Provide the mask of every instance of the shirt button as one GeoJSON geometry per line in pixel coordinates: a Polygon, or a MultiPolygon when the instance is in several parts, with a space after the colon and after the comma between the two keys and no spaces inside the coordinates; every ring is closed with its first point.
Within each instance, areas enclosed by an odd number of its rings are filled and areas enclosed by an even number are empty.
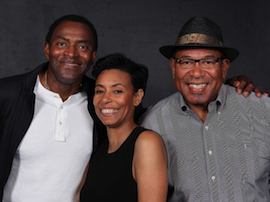
{"type": "Polygon", "coordinates": [[[205,128],[208,132],[209,127],[210,126],[205,126],[205,128]]]}
{"type": "Polygon", "coordinates": [[[215,176],[213,176],[211,178],[213,182],[215,180],[215,176]]]}
{"type": "Polygon", "coordinates": [[[218,115],[222,114],[220,113],[222,112],[218,111],[218,115]]]}
{"type": "Polygon", "coordinates": [[[209,150],[209,155],[212,156],[212,152],[213,151],[209,150]]]}

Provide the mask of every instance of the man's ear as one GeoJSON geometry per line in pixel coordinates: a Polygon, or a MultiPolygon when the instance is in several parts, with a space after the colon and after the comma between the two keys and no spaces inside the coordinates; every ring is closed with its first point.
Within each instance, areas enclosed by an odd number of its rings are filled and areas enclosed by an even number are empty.
{"type": "Polygon", "coordinates": [[[45,43],[44,53],[46,58],[49,59],[49,52],[50,54],[49,49],[49,44],[50,43],[46,42],[45,43]]]}
{"type": "Polygon", "coordinates": [[[170,65],[172,72],[173,79],[175,79],[175,62],[173,58],[170,58],[170,65]]]}
{"type": "Polygon", "coordinates": [[[144,91],[141,89],[140,89],[135,93],[134,98],[134,106],[137,107],[142,101],[142,99],[144,95],[144,91]]]}
{"type": "Polygon", "coordinates": [[[228,59],[224,59],[222,62],[222,68],[221,66],[222,70],[222,75],[223,79],[225,79],[227,74],[228,69],[230,66],[230,60],[228,59]]]}

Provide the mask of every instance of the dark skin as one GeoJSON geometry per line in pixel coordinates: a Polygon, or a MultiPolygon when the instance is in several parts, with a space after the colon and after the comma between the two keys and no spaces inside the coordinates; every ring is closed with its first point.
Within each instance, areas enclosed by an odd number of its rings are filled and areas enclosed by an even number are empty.
{"type": "MultiPolygon", "coordinates": [[[[45,44],[45,54],[46,58],[50,60],[49,66],[47,72],[47,81],[49,87],[51,91],[58,93],[61,97],[64,102],[69,96],[78,92],[80,87],[80,84],[84,75],[88,70],[94,61],[97,52],[93,50],[93,40],[91,31],[86,25],[79,23],[67,21],[63,21],[57,28],[54,32],[52,38],[51,42],[45,44]],[[66,62],[70,63],[70,66],[66,65],[66,68],[59,68],[62,63],[66,62]],[[75,64],[72,66],[73,62],[75,64]],[[66,69],[65,71],[62,69],[66,69]]],[[[268,97],[268,94],[261,91],[258,87],[254,87],[251,81],[246,76],[242,75],[227,80],[226,83],[237,88],[237,92],[245,97],[249,96],[250,92],[254,91],[257,97],[261,97],[262,94],[268,97]]],[[[45,72],[41,72],[40,76],[41,82],[45,87],[45,72]]]]}
{"type": "Polygon", "coordinates": [[[240,75],[242,76],[237,76],[227,80],[226,81],[225,83],[235,87],[238,89],[236,89],[238,94],[243,94],[244,97],[248,97],[250,93],[250,92],[254,91],[257,97],[260,98],[262,94],[263,95],[268,96],[268,93],[262,92],[259,88],[254,86],[251,80],[250,80],[244,75],[240,75]],[[244,92],[243,90],[244,88],[244,92]]]}
{"type": "MultiPolygon", "coordinates": [[[[179,64],[172,58],[170,60],[170,65],[172,69],[172,73],[175,83],[176,87],[183,97],[186,103],[198,116],[204,122],[208,113],[208,104],[216,99],[217,96],[223,82],[226,77],[228,69],[230,66],[230,61],[227,59],[223,59],[222,62],[217,62],[213,68],[202,68],[198,62],[194,64],[193,68],[179,68],[179,64]]],[[[204,58],[208,57],[219,58],[221,57],[221,53],[217,50],[210,49],[204,48],[188,48],[179,50],[175,54],[175,58],[191,58],[196,61],[200,60],[200,58],[204,58]]],[[[248,80],[243,82],[236,82],[237,77],[232,79],[231,84],[238,85],[237,92],[242,91],[242,87],[243,83],[248,87],[243,91],[245,96],[249,95],[249,90],[253,90],[255,88],[253,86],[248,80]]],[[[261,92],[257,90],[256,96],[261,96],[261,92]]],[[[240,79],[248,79],[245,77],[240,77],[240,79]]]]}
{"type": "Polygon", "coordinates": [[[41,82],[45,88],[59,94],[63,101],[67,100],[69,96],[78,93],[80,88],[80,85],[85,74],[93,63],[95,59],[96,53],[94,49],[94,41],[92,33],[89,27],[83,23],[68,21],[64,21],[56,28],[52,36],[50,43],[45,42],[45,47],[44,52],[46,57],[49,61],[48,69],[47,72],[42,72],[40,75],[41,82]],[[47,73],[47,86],[45,77],[47,73]]]}

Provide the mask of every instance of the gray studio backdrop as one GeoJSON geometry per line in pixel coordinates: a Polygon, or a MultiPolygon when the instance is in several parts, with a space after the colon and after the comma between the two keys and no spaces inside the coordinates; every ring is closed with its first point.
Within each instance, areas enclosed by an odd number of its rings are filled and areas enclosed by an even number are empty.
{"type": "MultiPolygon", "coordinates": [[[[269,65],[270,59],[270,22],[270,0],[259,0],[253,1],[239,0],[211,0],[136,0],[132,1],[126,0],[12,0],[0,0],[0,54],[0,78],[27,72],[46,60],[43,51],[46,33],[50,24],[59,17],[66,14],[76,14],[83,15],[93,23],[97,30],[99,38],[99,43],[97,59],[111,53],[122,52],[135,61],[147,65],[149,69],[149,80],[144,105],[148,106],[169,95],[176,91],[172,78],[168,60],[161,55],[158,50],[160,46],[173,44],[183,24],[190,18],[194,16],[205,16],[217,22],[221,27],[223,32],[225,45],[237,48],[240,52],[239,58],[231,64],[228,77],[245,74],[258,86],[263,90],[270,93],[269,65]]],[[[91,77],[91,68],[87,74],[91,77]]]]}

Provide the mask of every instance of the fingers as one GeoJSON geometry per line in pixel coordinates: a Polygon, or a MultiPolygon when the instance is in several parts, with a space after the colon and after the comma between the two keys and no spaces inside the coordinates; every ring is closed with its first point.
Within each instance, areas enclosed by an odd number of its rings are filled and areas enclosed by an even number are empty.
{"type": "Polygon", "coordinates": [[[257,97],[260,98],[262,94],[263,95],[268,96],[268,94],[264,92],[262,92],[259,88],[254,86],[251,80],[248,79],[245,75],[241,75],[241,76],[234,77],[230,79],[227,80],[226,83],[232,86],[236,87],[236,90],[238,94],[243,94],[244,97],[248,97],[252,91],[254,91],[257,97]]]}
{"type": "Polygon", "coordinates": [[[255,87],[253,91],[254,91],[257,97],[259,98],[262,96],[260,95],[268,96],[268,93],[264,92],[263,92],[257,87],[255,87]]]}
{"type": "Polygon", "coordinates": [[[254,87],[252,83],[250,83],[242,88],[244,88],[243,96],[245,97],[248,97],[250,93],[254,90],[254,87]]]}
{"type": "Polygon", "coordinates": [[[259,98],[261,98],[262,95],[267,96],[269,95],[265,92],[262,92],[258,87],[254,87],[252,83],[249,83],[249,84],[245,86],[245,84],[242,84],[242,81],[237,88],[237,93],[240,94],[242,93],[242,90],[243,92],[243,95],[244,97],[248,97],[252,91],[254,91],[256,96],[259,98]],[[243,90],[243,88],[244,90],[244,92],[243,90]]]}
{"type": "Polygon", "coordinates": [[[255,93],[258,98],[262,97],[261,96],[261,92],[258,87],[255,87],[254,90],[255,93]]]}
{"type": "Polygon", "coordinates": [[[240,83],[237,78],[238,77],[233,77],[229,79],[227,79],[225,83],[231,86],[238,87],[238,86],[240,83]]]}
{"type": "MultiPolygon", "coordinates": [[[[254,89],[255,88],[251,81],[252,80],[250,80],[244,75],[242,75],[234,78],[237,80],[234,83],[237,85],[233,85],[238,88],[236,89],[238,94],[243,94],[244,97],[248,97],[250,94],[254,89]]],[[[258,90],[258,96],[260,96],[259,93],[260,93],[258,90]]]]}
{"type": "Polygon", "coordinates": [[[238,84],[237,90],[238,94],[242,94],[243,90],[244,89],[246,85],[246,81],[239,81],[239,86],[238,84]]]}
{"type": "Polygon", "coordinates": [[[231,85],[235,87],[238,87],[240,84],[240,82],[238,81],[234,81],[231,85]]]}

